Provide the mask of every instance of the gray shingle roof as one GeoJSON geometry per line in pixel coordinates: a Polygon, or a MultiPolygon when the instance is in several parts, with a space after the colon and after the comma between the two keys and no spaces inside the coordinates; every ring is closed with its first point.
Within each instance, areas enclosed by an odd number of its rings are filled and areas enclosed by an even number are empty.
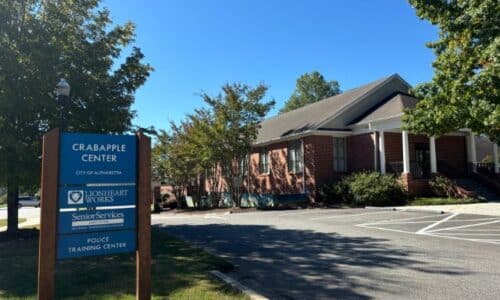
{"type": "Polygon", "coordinates": [[[262,143],[292,134],[317,129],[323,123],[340,111],[349,104],[354,101],[361,98],[382,85],[385,81],[394,76],[399,76],[395,74],[375,81],[357,88],[352,89],[338,95],[324,99],[289,112],[281,114],[263,121],[255,144],[262,143]]]}
{"type": "Polygon", "coordinates": [[[370,112],[359,121],[354,124],[358,125],[367,124],[375,121],[389,119],[389,118],[401,116],[403,114],[403,110],[407,108],[413,108],[419,100],[409,95],[399,93],[392,97],[370,112]]]}

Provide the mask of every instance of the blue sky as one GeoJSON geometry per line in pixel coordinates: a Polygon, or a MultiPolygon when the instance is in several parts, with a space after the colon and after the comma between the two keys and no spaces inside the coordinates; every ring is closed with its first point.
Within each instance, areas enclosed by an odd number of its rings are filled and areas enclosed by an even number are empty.
{"type": "Polygon", "coordinates": [[[137,25],[137,38],[135,44],[142,49],[146,59],[155,69],[147,83],[136,92],[136,102],[133,107],[139,113],[134,123],[141,126],[153,126],[166,129],[169,121],[179,121],[185,114],[204,104],[199,96],[202,91],[215,95],[223,84],[230,82],[240,82],[253,85],[263,82],[270,86],[267,98],[275,98],[277,105],[270,115],[275,115],[293,91],[297,77],[306,72],[318,70],[329,80],[334,79],[340,82],[343,91],[397,72],[411,84],[417,84],[431,79],[434,55],[424,44],[437,39],[437,29],[426,21],[419,20],[413,8],[404,0],[331,0],[297,0],[293,1],[265,0],[167,0],[161,1],[145,0],[141,1],[105,0],[104,5],[110,9],[114,22],[120,24],[130,20],[137,25]]]}

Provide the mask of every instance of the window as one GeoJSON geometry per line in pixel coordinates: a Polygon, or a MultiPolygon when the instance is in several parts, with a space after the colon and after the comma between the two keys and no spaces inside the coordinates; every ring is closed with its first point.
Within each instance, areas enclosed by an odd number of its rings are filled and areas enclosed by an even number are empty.
{"type": "Polygon", "coordinates": [[[248,164],[249,156],[247,153],[241,160],[239,164],[239,172],[240,176],[243,176],[248,174],[248,164]]]}
{"type": "Polygon", "coordinates": [[[302,172],[303,168],[302,159],[303,159],[302,152],[302,145],[301,141],[298,140],[291,143],[288,148],[288,168],[289,172],[296,173],[302,172]]]}
{"type": "Polygon", "coordinates": [[[335,172],[345,172],[346,170],[346,154],[345,143],[345,139],[343,138],[334,137],[333,140],[333,167],[335,172]]]}
{"type": "Polygon", "coordinates": [[[262,148],[259,157],[259,172],[262,174],[268,174],[270,173],[269,160],[269,152],[266,150],[268,149],[262,148]]]}
{"type": "Polygon", "coordinates": [[[214,166],[212,167],[210,167],[204,171],[207,173],[205,174],[207,179],[213,179],[215,176],[216,167],[214,166]]]}

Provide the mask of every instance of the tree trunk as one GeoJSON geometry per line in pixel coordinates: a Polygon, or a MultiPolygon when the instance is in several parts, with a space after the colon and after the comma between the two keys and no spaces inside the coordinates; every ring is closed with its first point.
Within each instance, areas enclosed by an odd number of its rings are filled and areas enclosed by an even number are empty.
{"type": "Polygon", "coordinates": [[[7,186],[7,197],[8,211],[7,218],[8,216],[7,223],[7,232],[10,234],[15,234],[18,230],[18,199],[17,201],[18,195],[18,183],[14,180],[9,180],[7,186]]]}

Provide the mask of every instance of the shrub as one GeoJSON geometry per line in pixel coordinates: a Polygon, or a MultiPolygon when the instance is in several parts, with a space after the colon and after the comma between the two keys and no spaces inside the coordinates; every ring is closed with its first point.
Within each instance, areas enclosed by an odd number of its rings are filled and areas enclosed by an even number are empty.
{"type": "Polygon", "coordinates": [[[391,175],[384,175],[377,172],[368,172],[364,173],[357,173],[344,178],[329,185],[325,185],[320,191],[320,195],[323,200],[328,203],[343,203],[355,206],[375,206],[404,205],[406,202],[406,195],[402,187],[395,177],[391,175]]]}
{"type": "Polygon", "coordinates": [[[440,196],[443,197],[445,196],[449,198],[461,197],[462,195],[458,191],[456,184],[450,179],[446,177],[442,176],[436,176],[429,181],[429,185],[436,196],[440,196]]]}
{"type": "Polygon", "coordinates": [[[333,182],[329,184],[326,184],[322,186],[319,192],[320,200],[328,204],[345,204],[351,202],[349,190],[347,185],[345,181],[337,179],[333,182]]]}
{"type": "Polygon", "coordinates": [[[406,195],[401,185],[393,175],[386,175],[376,172],[372,172],[368,173],[359,173],[351,175],[345,179],[352,201],[351,205],[358,206],[365,206],[369,205],[376,206],[399,205],[404,205],[406,202],[406,195]]]}

